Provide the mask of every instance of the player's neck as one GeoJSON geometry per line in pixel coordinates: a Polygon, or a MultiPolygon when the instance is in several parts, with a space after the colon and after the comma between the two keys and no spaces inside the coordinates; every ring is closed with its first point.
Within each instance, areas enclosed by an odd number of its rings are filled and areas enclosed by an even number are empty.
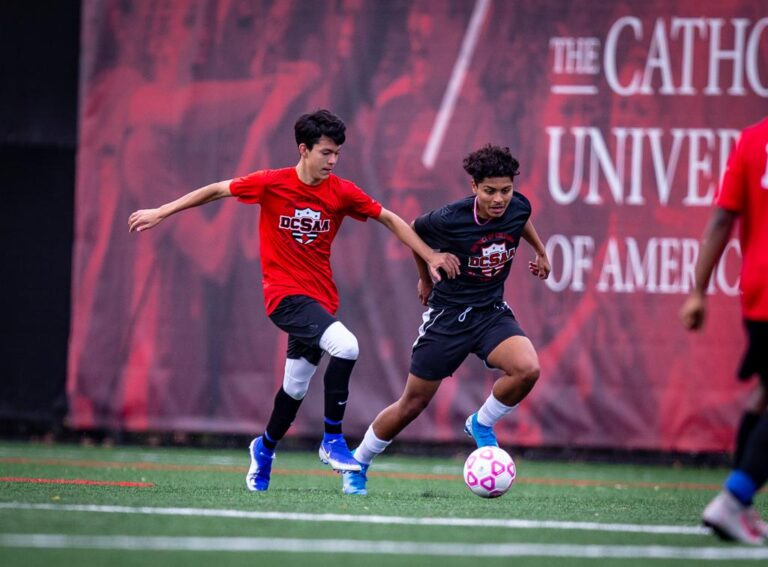
{"type": "Polygon", "coordinates": [[[475,197],[473,205],[473,210],[474,220],[477,225],[481,226],[486,224],[492,219],[489,217],[482,217],[478,212],[477,197],[475,197]]]}
{"type": "Polygon", "coordinates": [[[314,186],[318,185],[322,183],[323,179],[316,179],[311,176],[308,172],[304,162],[300,160],[296,166],[295,165],[295,170],[300,181],[307,185],[314,186]]]}

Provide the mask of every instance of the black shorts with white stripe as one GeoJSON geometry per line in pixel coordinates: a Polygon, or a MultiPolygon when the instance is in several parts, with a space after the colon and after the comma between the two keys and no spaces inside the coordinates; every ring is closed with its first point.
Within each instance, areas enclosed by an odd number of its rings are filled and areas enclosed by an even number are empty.
{"type": "Polygon", "coordinates": [[[488,367],[487,356],[501,343],[511,336],[526,336],[506,302],[500,302],[490,306],[480,308],[466,307],[455,307],[440,309],[429,308],[423,315],[423,323],[419,329],[419,335],[413,346],[410,373],[420,378],[431,380],[440,380],[453,374],[469,354],[476,354],[488,367]]]}

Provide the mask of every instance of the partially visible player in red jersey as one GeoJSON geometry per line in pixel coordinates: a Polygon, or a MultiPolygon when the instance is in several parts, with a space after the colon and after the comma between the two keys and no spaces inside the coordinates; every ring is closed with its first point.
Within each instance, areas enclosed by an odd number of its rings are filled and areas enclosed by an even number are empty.
{"type": "Polygon", "coordinates": [[[268,489],[275,448],[294,420],[323,352],[331,355],[324,378],[325,394],[325,433],[319,451],[320,458],[338,472],[361,469],[350,452],[342,434],[342,422],[347,401],[350,376],[358,354],[357,339],[335,316],[339,301],[330,266],[331,244],[345,216],[361,221],[376,219],[428,263],[433,276],[439,280],[441,269],[448,278],[456,277],[459,268],[458,259],[450,254],[434,252],[399,216],[383,207],[354,184],[333,174],[345,136],[346,127],[342,120],[327,110],[320,110],[298,118],[294,129],[300,157],[296,167],[256,171],[244,177],[217,182],[198,189],[158,208],[134,211],[129,218],[129,230],[139,232],[153,227],[172,214],[226,197],[236,196],[242,203],[261,204],[259,234],[266,311],[272,321],[289,336],[283,384],[275,397],[273,411],[263,434],[252,441],[249,448],[251,464],[245,481],[250,491],[263,491],[268,489]]]}
{"type": "Polygon", "coordinates": [[[725,482],[724,489],[706,508],[702,520],[722,537],[754,545],[762,544],[768,536],[768,525],[762,521],[753,506],[754,495],[768,480],[768,327],[768,117],[760,122],[743,130],[737,145],[730,157],[721,187],[715,198],[715,208],[705,232],[695,271],[696,281],[695,287],[681,309],[681,318],[685,327],[696,330],[702,327],[706,312],[706,292],[712,272],[729,239],[737,219],[741,220],[740,239],[743,258],[741,274],[742,308],[748,339],[748,346],[738,375],[742,381],[758,375],[760,384],[751,405],[743,414],[737,434],[733,469],[725,482]]]}

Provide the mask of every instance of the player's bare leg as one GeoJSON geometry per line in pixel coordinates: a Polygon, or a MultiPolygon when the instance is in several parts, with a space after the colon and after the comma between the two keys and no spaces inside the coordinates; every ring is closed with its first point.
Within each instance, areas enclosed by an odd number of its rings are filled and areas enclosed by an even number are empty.
{"type": "Polygon", "coordinates": [[[514,336],[505,340],[488,355],[488,363],[492,366],[503,371],[504,375],[495,382],[492,391],[494,396],[502,403],[508,406],[515,406],[528,395],[535,385],[540,375],[540,368],[538,356],[530,340],[524,336],[514,336]]]}
{"type": "Polygon", "coordinates": [[[361,465],[361,472],[343,472],[342,487],[344,494],[367,495],[367,470],[375,456],[384,451],[394,437],[422,413],[436,393],[440,384],[440,380],[426,380],[409,373],[403,394],[397,401],[381,411],[368,429],[362,441],[355,451],[353,456],[361,465]]]}
{"type": "Polygon", "coordinates": [[[379,413],[372,424],[372,428],[378,438],[384,440],[391,440],[396,436],[417,417],[421,414],[431,401],[440,386],[441,380],[426,380],[409,373],[404,391],[399,399],[379,413]]]}
{"type": "Polygon", "coordinates": [[[524,399],[533,388],[540,374],[538,356],[530,340],[524,336],[513,336],[500,343],[489,355],[487,361],[493,367],[503,371],[504,375],[495,382],[491,394],[479,410],[467,418],[465,425],[465,432],[474,439],[478,447],[498,445],[493,429],[494,424],[524,399]]]}

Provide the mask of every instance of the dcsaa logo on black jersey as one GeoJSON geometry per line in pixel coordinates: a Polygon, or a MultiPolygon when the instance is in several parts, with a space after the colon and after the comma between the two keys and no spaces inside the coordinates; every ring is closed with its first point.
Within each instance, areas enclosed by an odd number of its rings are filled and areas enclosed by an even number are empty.
{"type": "Polygon", "coordinates": [[[499,274],[507,263],[513,259],[515,254],[515,248],[511,248],[507,249],[505,242],[500,243],[495,243],[481,248],[482,255],[478,256],[469,256],[468,263],[468,267],[479,269],[483,276],[490,278],[499,274]]]}
{"type": "Polygon", "coordinates": [[[302,209],[295,209],[294,216],[280,215],[279,228],[291,231],[292,237],[301,244],[308,244],[314,241],[317,237],[319,233],[330,231],[330,219],[321,219],[321,212],[308,208],[302,209]]]}

